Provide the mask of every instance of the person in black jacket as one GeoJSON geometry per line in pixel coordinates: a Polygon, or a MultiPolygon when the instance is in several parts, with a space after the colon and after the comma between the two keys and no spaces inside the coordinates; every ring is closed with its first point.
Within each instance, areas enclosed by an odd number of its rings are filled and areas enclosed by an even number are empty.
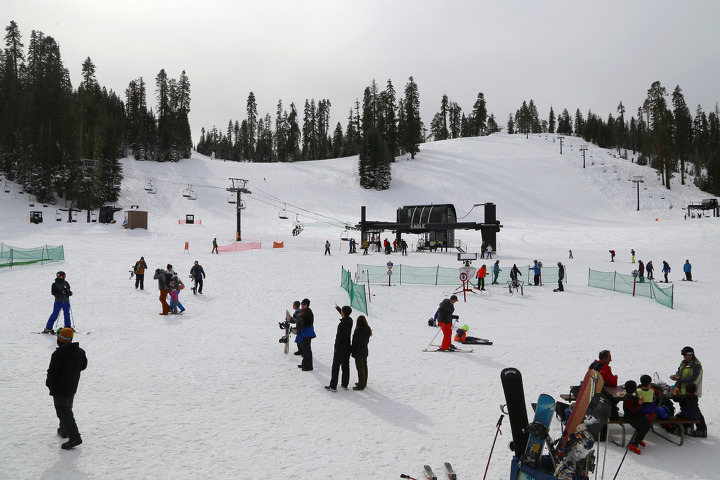
{"type": "Polygon", "coordinates": [[[312,339],[315,338],[314,323],[314,315],[312,311],[309,307],[310,303],[310,299],[304,298],[301,303],[301,311],[297,319],[297,324],[298,336],[302,337],[301,349],[302,355],[302,363],[298,367],[305,371],[313,371],[313,358],[311,344],[312,339]]]}
{"type": "Polygon", "coordinates": [[[55,299],[53,311],[50,316],[42,333],[48,333],[55,334],[53,327],[58,318],[61,308],[64,316],[64,325],[67,329],[71,327],[70,309],[69,298],[72,294],[69,283],[65,280],[66,276],[64,271],[57,272],[55,280],[51,287],[51,293],[55,299]]]}
{"type": "Polygon", "coordinates": [[[164,270],[159,268],[155,269],[154,279],[158,280],[158,287],[160,292],[159,297],[162,307],[162,311],[159,315],[168,315],[171,309],[167,301],[167,297],[170,292],[168,284],[173,275],[172,269],[172,265],[168,264],[168,270],[164,270]]]}
{"type": "Polygon", "coordinates": [[[49,389],[49,394],[53,397],[54,405],[59,422],[58,436],[69,439],[60,446],[64,449],[71,449],[83,443],[73,413],[73,402],[78,386],[81,371],[85,370],[87,366],[87,358],[84,350],[80,348],[78,343],[72,343],[74,331],[70,328],[62,328],[57,334],[57,340],[58,348],[53,352],[47,373],[46,385],[49,389]]]}
{"type": "Polygon", "coordinates": [[[352,308],[346,305],[341,308],[336,305],[335,308],[341,315],[337,329],[336,337],[334,347],[333,361],[331,371],[331,380],[329,385],[325,387],[329,391],[337,391],[338,376],[341,369],[342,371],[341,385],[344,389],[348,389],[350,371],[349,370],[349,361],[351,353],[351,336],[353,321],[350,316],[352,312],[352,308]]]}
{"type": "Polygon", "coordinates": [[[359,315],[356,321],[356,326],[352,336],[351,347],[351,356],[355,359],[355,363],[358,374],[358,381],[352,390],[363,390],[366,388],[368,376],[368,367],[367,363],[368,351],[368,346],[369,340],[372,335],[372,331],[367,322],[365,316],[359,315]]]}
{"type": "Polygon", "coordinates": [[[206,276],[203,268],[198,262],[199,261],[195,261],[193,266],[190,271],[190,278],[194,279],[195,285],[192,289],[194,294],[198,293],[202,294],[203,284],[203,280],[206,276]]]}

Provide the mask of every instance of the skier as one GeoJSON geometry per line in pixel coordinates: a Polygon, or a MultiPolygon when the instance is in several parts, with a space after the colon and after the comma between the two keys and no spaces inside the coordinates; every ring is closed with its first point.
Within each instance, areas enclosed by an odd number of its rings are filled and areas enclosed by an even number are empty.
{"type": "Polygon", "coordinates": [[[635,263],[635,253],[634,249],[631,249],[631,263],[635,263]]]}
{"type": "Polygon", "coordinates": [[[477,273],[477,284],[478,282],[477,288],[481,291],[485,291],[485,281],[484,279],[487,274],[486,265],[483,264],[477,273]]]}
{"type": "Polygon", "coordinates": [[[501,270],[499,267],[499,260],[496,260],[495,264],[493,266],[493,279],[492,284],[498,284],[497,278],[498,280],[499,273],[501,270]]]}
{"type": "Polygon", "coordinates": [[[453,314],[454,310],[454,305],[458,300],[456,295],[452,295],[449,299],[445,299],[439,304],[439,308],[437,314],[437,321],[443,332],[443,340],[440,349],[443,351],[454,350],[457,348],[452,345],[452,322],[460,317],[453,314]]]}
{"type": "Polygon", "coordinates": [[[611,256],[611,262],[614,262],[615,252],[614,250],[609,250],[609,252],[611,256]]]}
{"type": "Polygon", "coordinates": [[[492,259],[492,253],[493,249],[491,245],[489,243],[487,248],[486,255],[486,259],[492,259]]]}
{"type": "Polygon", "coordinates": [[[454,340],[455,341],[464,344],[468,343],[473,344],[481,341],[481,339],[476,337],[468,336],[466,335],[469,330],[469,325],[464,325],[456,330],[456,334],[454,340]]]}
{"type": "Polygon", "coordinates": [[[325,247],[324,255],[331,255],[330,250],[331,245],[329,241],[330,240],[326,240],[325,247]]]}
{"type": "Polygon", "coordinates": [[[367,322],[365,316],[359,315],[356,321],[356,326],[352,336],[351,347],[351,354],[354,359],[358,375],[358,381],[352,390],[363,390],[366,388],[368,376],[368,368],[367,363],[369,339],[372,335],[372,331],[367,322]]]}
{"type": "Polygon", "coordinates": [[[663,266],[662,271],[664,275],[664,281],[665,283],[669,283],[668,280],[668,274],[670,273],[671,269],[669,265],[666,261],[663,260],[663,266]]]}
{"type": "Polygon", "coordinates": [[[185,309],[179,300],[179,293],[184,287],[184,285],[177,275],[174,275],[171,279],[168,284],[170,291],[170,295],[171,299],[170,306],[171,311],[168,313],[175,314],[179,314],[184,313],[185,309]]]}
{"type": "Polygon", "coordinates": [[[510,276],[512,284],[513,287],[517,287],[519,285],[518,280],[518,275],[523,276],[517,267],[514,263],[513,266],[510,272],[510,276]]]}
{"type": "Polygon", "coordinates": [[[195,261],[193,266],[190,271],[190,278],[194,280],[195,285],[192,289],[194,294],[202,294],[203,284],[203,280],[206,276],[203,267],[199,265],[198,261],[195,261]]]}
{"type": "Polygon", "coordinates": [[[213,253],[219,254],[218,249],[218,245],[216,239],[217,238],[213,238],[211,255],[213,253]]]}
{"type": "Polygon", "coordinates": [[[353,321],[350,315],[352,312],[352,308],[346,305],[341,308],[337,305],[335,305],[336,310],[340,313],[341,317],[337,329],[335,341],[330,384],[324,388],[330,391],[337,392],[338,375],[342,369],[341,385],[344,389],[348,388],[350,372],[349,367],[349,361],[351,353],[351,334],[353,321]]]}
{"type": "Polygon", "coordinates": [[[140,260],[137,261],[134,267],[133,271],[135,275],[136,279],[135,284],[135,288],[138,289],[138,286],[142,291],[144,288],[144,271],[148,268],[143,256],[141,256],[140,260]]]}
{"type": "Polygon", "coordinates": [[[52,397],[59,423],[57,434],[62,438],[68,438],[68,441],[62,444],[60,448],[68,450],[83,443],[73,413],[73,402],[78,386],[81,371],[85,370],[87,366],[87,358],[84,350],[80,348],[78,343],[72,343],[74,333],[72,329],[67,327],[59,330],[57,334],[57,342],[58,348],[53,352],[47,372],[46,384],[52,397]]]}
{"type": "Polygon", "coordinates": [[[649,280],[653,280],[654,278],[653,274],[654,268],[652,261],[648,261],[647,265],[646,266],[647,276],[649,280]]]}
{"type": "Polygon", "coordinates": [[[537,286],[540,284],[540,276],[541,268],[537,260],[533,260],[533,266],[529,267],[534,271],[534,275],[533,282],[534,280],[534,285],[537,286]]]}
{"type": "Polygon", "coordinates": [[[485,256],[487,248],[487,244],[486,242],[482,242],[481,247],[481,257],[479,258],[484,259],[485,257],[485,256]]]}
{"type": "Polygon", "coordinates": [[[407,250],[408,246],[406,241],[403,239],[401,239],[401,254],[405,256],[407,256],[407,250]]]}
{"type": "Polygon", "coordinates": [[[690,263],[689,264],[689,259],[685,259],[687,260],[683,266],[683,270],[685,274],[686,278],[684,279],[687,281],[692,281],[692,275],[691,271],[692,267],[690,263]]]}
{"type": "Polygon", "coordinates": [[[553,290],[555,292],[563,292],[564,290],[563,286],[564,272],[564,268],[560,261],[557,263],[558,269],[558,288],[553,290]]]}
{"type": "Polygon", "coordinates": [[[72,294],[69,283],[66,280],[66,275],[64,271],[60,271],[56,273],[56,278],[51,287],[51,293],[55,299],[53,311],[50,316],[42,333],[55,334],[53,327],[57,319],[62,308],[64,319],[64,326],[67,328],[71,328],[70,306],[69,299],[72,294]]]}
{"type": "Polygon", "coordinates": [[[569,259],[573,259],[572,250],[569,250],[569,259]]]}

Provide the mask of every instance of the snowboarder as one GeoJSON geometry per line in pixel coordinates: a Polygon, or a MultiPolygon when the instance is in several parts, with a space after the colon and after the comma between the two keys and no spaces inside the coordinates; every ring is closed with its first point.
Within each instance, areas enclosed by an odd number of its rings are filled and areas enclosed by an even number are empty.
{"type": "Polygon", "coordinates": [[[499,272],[502,271],[499,267],[499,260],[496,260],[495,264],[493,266],[493,279],[492,284],[498,284],[498,280],[499,272]]]}
{"type": "Polygon", "coordinates": [[[144,290],[144,271],[148,268],[143,256],[141,256],[140,260],[137,261],[133,269],[134,274],[136,279],[135,284],[136,289],[140,288],[140,290],[144,290]]]}
{"type": "Polygon", "coordinates": [[[190,271],[190,278],[194,280],[195,285],[192,289],[194,294],[202,294],[203,284],[203,280],[206,276],[203,267],[199,265],[198,261],[195,261],[193,266],[190,271]]]}
{"type": "Polygon", "coordinates": [[[644,283],[645,266],[642,260],[638,260],[638,282],[640,283],[644,283]]]}
{"type": "Polygon", "coordinates": [[[363,390],[366,388],[368,376],[368,368],[367,363],[369,339],[372,335],[372,331],[367,322],[365,316],[359,315],[356,321],[356,326],[352,336],[351,347],[351,354],[355,361],[358,377],[358,381],[352,390],[363,390]]]}
{"type": "Polygon", "coordinates": [[[647,276],[649,280],[653,280],[654,278],[653,274],[654,268],[652,261],[648,261],[646,268],[647,276]]]}
{"type": "Polygon", "coordinates": [[[407,256],[407,250],[408,246],[406,241],[404,240],[406,239],[401,239],[401,254],[405,256],[407,256]]]}
{"type": "Polygon", "coordinates": [[[61,438],[68,438],[68,441],[62,444],[60,448],[68,450],[83,443],[73,413],[73,401],[77,390],[81,372],[87,368],[87,358],[84,350],[80,348],[78,343],[72,343],[74,332],[71,328],[66,328],[59,329],[57,336],[57,342],[58,348],[53,352],[47,372],[46,384],[53,399],[54,405],[59,422],[57,433],[61,438]]]}
{"type": "Polygon", "coordinates": [[[218,250],[218,246],[216,238],[213,238],[211,255],[213,253],[219,254],[218,250]]]}
{"type": "Polygon", "coordinates": [[[324,255],[331,255],[330,250],[331,245],[329,241],[330,240],[326,240],[325,244],[325,248],[324,255]]]}
{"type": "Polygon", "coordinates": [[[635,253],[634,249],[631,249],[631,263],[635,263],[635,253]]]}
{"type": "Polygon", "coordinates": [[[349,361],[351,353],[351,336],[353,320],[350,316],[352,312],[352,308],[346,305],[341,308],[337,305],[335,305],[336,310],[340,313],[341,317],[338,324],[334,346],[333,360],[331,370],[331,377],[330,384],[324,388],[335,393],[337,390],[338,377],[342,369],[341,385],[344,389],[348,388],[350,374],[349,365],[349,361]]]}
{"type": "Polygon", "coordinates": [[[564,273],[564,268],[560,261],[557,263],[558,269],[558,288],[553,290],[555,292],[563,292],[564,290],[563,285],[564,273]]]}
{"type": "Polygon", "coordinates": [[[614,250],[609,250],[609,252],[611,256],[611,262],[614,262],[615,252],[614,250]]]}
{"type": "Polygon", "coordinates": [[[53,327],[59,315],[61,309],[62,309],[64,318],[64,325],[67,329],[71,327],[70,307],[69,298],[72,294],[69,283],[66,280],[66,275],[64,271],[58,271],[56,274],[56,278],[51,287],[51,293],[55,299],[53,311],[50,316],[42,333],[55,333],[53,327]]]}
{"type": "Polygon", "coordinates": [[[692,281],[692,275],[691,271],[692,267],[690,263],[689,264],[689,259],[685,259],[687,260],[683,266],[683,270],[685,274],[686,278],[684,279],[687,281],[692,281]]]}
{"type": "Polygon", "coordinates": [[[573,259],[573,257],[572,250],[569,250],[569,259],[573,259]]]}
{"type": "Polygon", "coordinates": [[[312,311],[309,307],[310,303],[310,299],[304,298],[301,303],[301,312],[298,316],[297,321],[297,336],[296,341],[300,340],[302,355],[302,363],[298,367],[305,371],[313,371],[313,360],[311,344],[312,339],[316,336],[314,329],[314,315],[312,311]]]}
{"type": "MultiPolygon", "coordinates": [[[[168,271],[163,269],[157,268],[154,275],[154,279],[158,280],[158,287],[160,292],[159,299],[161,303],[162,307],[162,311],[159,315],[167,315],[170,311],[170,307],[167,302],[167,296],[170,291],[168,287],[168,283],[171,275],[168,271]]],[[[168,269],[172,268],[171,264],[167,264],[168,269]]]]}
{"type": "Polygon", "coordinates": [[[454,310],[454,305],[458,300],[456,295],[452,295],[449,299],[445,299],[439,304],[439,308],[437,314],[437,321],[443,332],[443,339],[440,350],[444,351],[457,349],[452,344],[452,322],[460,317],[453,314],[454,310]]]}
{"type": "Polygon", "coordinates": [[[662,271],[664,275],[664,281],[665,283],[669,283],[668,280],[668,274],[670,273],[671,269],[669,265],[666,261],[663,261],[663,266],[662,271]]]}

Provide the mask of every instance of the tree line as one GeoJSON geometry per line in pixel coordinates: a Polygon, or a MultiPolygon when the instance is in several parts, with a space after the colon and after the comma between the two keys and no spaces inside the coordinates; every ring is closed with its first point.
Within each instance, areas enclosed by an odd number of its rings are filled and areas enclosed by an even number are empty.
{"type": "MultiPolygon", "coordinates": [[[[174,80],[162,68],[155,79],[155,110],[147,105],[147,85],[142,77],[130,81],[123,99],[97,83],[93,61],[88,57],[82,64],[81,84],[74,90],[55,39],[33,30],[26,55],[18,26],[13,20],[5,30],[5,47],[0,53],[0,170],[43,203],[61,196],[80,209],[118,200],[122,169],[118,160],[130,154],[139,160],[174,161],[189,157],[193,147],[188,117],[190,110],[190,82],[184,71],[174,80]]],[[[410,76],[401,95],[397,95],[391,79],[382,88],[373,80],[349,109],[345,126],[338,122],[333,129],[330,124],[331,100],[305,100],[301,113],[293,102],[287,108],[279,99],[274,118],[268,113],[260,118],[255,95],[250,91],[246,104],[246,119],[230,120],[225,131],[202,128],[196,151],[232,161],[271,162],[290,162],[358,156],[358,172],[362,188],[388,189],[391,182],[391,165],[397,156],[408,154],[413,160],[423,142],[492,134],[502,130],[493,114],[488,114],[484,94],[480,92],[468,113],[444,94],[428,128],[421,122],[419,88],[410,76]]],[[[584,117],[578,108],[572,118],[566,108],[557,116],[551,106],[547,120],[542,119],[532,99],[508,117],[505,128],[509,134],[554,133],[577,136],[604,148],[614,148],[626,159],[630,150],[640,165],[650,163],[667,189],[678,174],[683,185],[689,173],[701,189],[720,194],[720,108],[706,114],[699,105],[693,117],[678,85],[670,95],[660,82],[653,82],[637,114],[628,119],[622,101],[617,108],[617,115],[604,119],[590,110],[584,117]]]]}
{"type": "Polygon", "coordinates": [[[96,68],[89,56],[81,65],[81,80],[77,90],[72,87],[69,72],[63,63],[58,43],[53,38],[35,30],[31,32],[27,52],[17,23],[12,20],[5,30],[5,48],[0,51],[0,168],[7,178],[18,183],[27,193],[35,196],[39,202],[51,202],[58,196],[78,208],[93,208],[118,199],[122,177],[122,167],[118,160],[130,154],[141,160],[174,161],[191,156],[192,143],[188,114],[190,110],[190,83],[184,71],[178,80],[170,79],[162,69],[155,79],[157,113],[147,106],[146,85],[142,78],[131,81],[125,93],[125,102],[113,91],[100,86],[95,75],[96,68]]]}
{"type": "Polygon", "coordinates": [[[692,175],[696,186],[715,195],[720,194],[720,108],[716,102],[715,109],[707,115],[699,104],[696,108],[694,117],[685,101],[681,86],[676,86],[670,94],[660,81],[654,81],[636,114],[627,119],[625,107],[621,101],[617,106],[616,117],[611,114],[605,119],[590,110],[585,117],[578,108],[572,118],[566,108],[557,117],[551,107],[548,120],[540,120],[534,101],[524,102],[514,115],[510,114],[506,124],[507,132],[523,134],[540,133],[555,133],[563,135],[575,135],[600,147],[616,149],[620,156],[627,159],[629,150],[640,166],[650,164],[656,171],[659,179],[667,189],[671,189],[671,179],[678,176],[681,184],[686,185],[688,174],[692,175]]]}

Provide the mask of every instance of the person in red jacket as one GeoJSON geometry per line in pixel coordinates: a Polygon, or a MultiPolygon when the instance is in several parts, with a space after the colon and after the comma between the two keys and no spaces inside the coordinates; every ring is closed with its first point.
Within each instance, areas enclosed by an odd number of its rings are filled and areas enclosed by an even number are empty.
{"type": "Polygon", "coordinates": [[[592,363],[589,368],[598,371],[602,377],[606,386],[617,386],[618,379],[617,375],[613,375],[610,365],[609,365],[612,360],[611,352],[608,350],[603,350],[599,352],[599,359],[592,363]]]}
{"type": "Polygon", "coordinates": [[[477,288],[482,291],[485,291],[485,281],[484,279],[487,274],[486,264],[485,266],[484,263],[478,271],[476,276],[477,276],[478,287],[477,288]]]}

